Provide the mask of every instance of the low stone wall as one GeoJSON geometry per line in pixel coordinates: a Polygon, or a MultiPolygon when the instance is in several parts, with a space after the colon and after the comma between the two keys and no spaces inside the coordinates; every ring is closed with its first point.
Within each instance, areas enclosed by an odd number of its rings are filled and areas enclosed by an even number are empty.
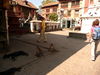
{"type": "Polygon", "coordinates": [[[69,32],[69,37],[77,38],[86,39],[86,35],[87,34],[83,33],[71,32],[69,32]]]}
{"type": "MultiPolygon", "coordinates": [[[[49,21],[45,21],[46,29],[45,31],[47,32],[51,31],[62,30],[61,25],[60,27],[60,23],[56,22],[49,21]]],[[[30,28],[32,33],[33,32],[35,31],[36,32],[37,31],[38,33],[41,29],[41,22],[43,21],[32,21],[31,24],[30,28]]]]}

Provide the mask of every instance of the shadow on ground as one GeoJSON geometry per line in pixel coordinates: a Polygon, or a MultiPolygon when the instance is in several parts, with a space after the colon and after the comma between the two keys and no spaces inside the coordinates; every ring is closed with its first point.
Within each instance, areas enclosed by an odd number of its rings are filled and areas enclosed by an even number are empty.
{"type": "Polygon", "coordinates": [[[47,75],[47,74],[58,66],[70,57],[72,56],[80,50],[85,46],[86,46],[87,42],[86,44],[83,39],[69,38],[71,37],[67,38],[66,35],[62,35],[49,33],[47,35],[48,43],[38,43],[36,42],[38,35],[36,34],[29,34],[23,35],[19,37],[15,37],[11,38],[11,52],[17,51],[18,50],[22,50],[28,53],[29,55],[28,57],[24,57],[23,55],[23,57],[19,56],[15,62],[9,60],[11,59],[6,60],[2,59],[2,54],[0,57],[1,64],[3,64],[0,70],[3,71],[16,66],[16,67],[23,66],[21,71],[20,72],[16,72],[15,75],[47,75]],[[36,46],[36,44],[37,46],[38,44],[43,51],[44,56],[43,54],[43,56],[38,58],[38,57],[35,56],[36,46]],[[48,48],[49,47],[52,42],[54,46],[59,52],[55,52],[55,53],[48,52],[48,49],[44,48],[46,47],[48,48]],[[36,59],[36,61],[33,60],[36,59]]]}

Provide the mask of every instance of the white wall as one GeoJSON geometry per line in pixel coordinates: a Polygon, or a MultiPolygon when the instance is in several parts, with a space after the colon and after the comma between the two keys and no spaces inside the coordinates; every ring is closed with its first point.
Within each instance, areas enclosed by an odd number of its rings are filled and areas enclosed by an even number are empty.
{"type": "MultiPolygon", "coordinates": [[[[92,24],[93,21],[98,18],[100,22],[100,5],[98,4],[96,5],[92,5],[87,8],[89,8],[87,13],[83,14],[82,17],[82,23],[81,32],[85,33],[89,32],[90,28],[91,28],[92,24]]],[[[96,0],[94,1],[97,2],[96,0]]],[[[95,2],[95,4],[96,4],[96,3],[95,2]]]]}
{"type": "MultiPolygon", "coordinates": [[[[82,19],[82,23],[81,32],[84,33],[88,33],[90,31],[93,21],[97,18],[92,18],[94,17],[90,18],[84,18],[82,19]]],[[[100,19],[99,18],[99,20],[100,20],[100,19]]]]}

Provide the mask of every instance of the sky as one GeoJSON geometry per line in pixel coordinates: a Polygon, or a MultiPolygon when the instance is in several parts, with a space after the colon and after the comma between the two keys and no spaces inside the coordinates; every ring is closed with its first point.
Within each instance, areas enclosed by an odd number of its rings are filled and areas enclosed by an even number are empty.
{"type": "Polygon", "coordinates": [[[26,0],[30,2],[31,2],[37,7],[39,7],[41,4],[43,0],[26,0]]]}

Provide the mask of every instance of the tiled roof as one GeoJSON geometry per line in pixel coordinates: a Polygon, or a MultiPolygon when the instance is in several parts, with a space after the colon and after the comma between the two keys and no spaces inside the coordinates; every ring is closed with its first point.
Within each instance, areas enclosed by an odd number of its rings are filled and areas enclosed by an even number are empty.
{"type": "Polygon", "coordinates": [[[53,2],[46,4],[42,6],[42,8],[50,6],[57,5],[60,3],[58,2],[53,2]]]}
{"type": "Polygon", "coordinates": [[[15,0],[19,5],[30,8],[38,9],[36,6],[31,3],[32,2],[26,1],[29,3],[25,4],[26,3],[22,0],[15,0]]]}

